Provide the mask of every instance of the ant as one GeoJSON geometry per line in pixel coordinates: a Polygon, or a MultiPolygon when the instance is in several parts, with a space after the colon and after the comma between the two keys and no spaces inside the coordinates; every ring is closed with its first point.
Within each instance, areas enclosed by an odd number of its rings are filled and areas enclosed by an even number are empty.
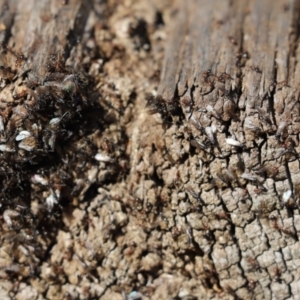
{"type": "Polygon", "coordinates": [[[279,231],[280,232],[281,232],[292,237],[293,238],[295,238],[295,234],[291,231],[278,224],[278,217],[276,216],[271,216],[270,219],[271,220],[273,221],[273,228],[279,231]]]}
{"type": "Polygon", "coordinates": [[[260,186],[256,188],[252,191],[258,195],[263,194],[264,194],[268,191],[264,186],[260,186]]]}
{"type": "Polygon", "coordinates": [[[221,74],[218,78],[219,81],[223,83],[225,83],[226,80],[233,80],[233,79],[230,74],[229,74],[225,72],[221,74]]]}
{"type": "Polygon", "coordinates": [[[237,44],[237,42],[235,38],[231,36],[228,36],[229,41],[234,45],[236,46],[237,44]]]}
{"type": "MultiPolygon", "coordinates": [[[[174,226],[173,228],[172,226],[171,232],[172,236],[174,239],[179,238],[177,237],[181,234],[181,230],[176,226],[174,226]]],[[[190,241],[189,234],[188,236],[188,240],[190,241]]],[[[186,232],[187,232],[188,235],[188,228],[186,232]]]]}
{"type": "Polygon", "coordinates": [[[14,94],[13,97],[14,100],[18,100],[23,98],[27,96],[28,95],[28,91],[25,89],[23,90],[19,93],[18,94],[14,94]]]}
{"type": "Polygon", "coordinates": [[[245,65],[246,59],[247,61],[250,57],[250,56],[248,52],[249,51],[240,51],[236,54],[236,60],[235,58],[236,63],[236,66],[241,67],[245,65]]]}
{"type": "Polygon", "coordinates": [[[10,53],[16,58],[15,60],[15,64],[16,68],[17,68],[21,67],[22,63],[26,60],[26,58],[23,53],[19,50],[19,52],[15,52],[12,48],[7,46],[6,49],[9,53],[10,53]]]}
{"type": "Polygon", "coordinates": [[[273,271],[274,273],[274,279],[275,281],[280,283],[282,282],[281,273],[281,272],[278,267],[274,267],[273,271]]]}
{"type": "Polygon", "coordinates": [[[56,73],[54,72],[63,73],[66,71],[64,62],[61,54],[60,53],[56,54],[54,53],[52,54],[51,54],[47,65],[46,67],[48,72],[51,73],[56,73]]]}
{"type": "Polygon", "coordinates": [[[277,90],[282,89],[284,87],[291,87],[288,85],[288,81],[286,80],[279,82],[275,82],[276,86],[277,86],[277,90]]]}
{"type": "Polygon", "coordinates": [[[251,66],[250,68],[251,70],[256,72],[257,73],[262,73],[262,71],[258,68],[260,67],[255,66],[257,67],[253,66],[251,66]]]}
{"type": "Polygon", "coordinates": [[[247,288],[249,291],[253,291],[255,288],[257,284],[257,281],[251,279],[247,281],[249,282],[248,283],[247,288]]]}
{"type": "Polygon", "coordinates": [[[204,80],[205,84],[209,85],[212,88],[214,88],[215,82],[215,78],[219,78],[216,75],[212,74],[210,69],[208,69],[208,70],[202,73],[202,76],[204,80]],[[212,76],[212,80],[211,78],[212,76]]]}
{"type": "Polygon", "coordinates": [[[206,225],[203,225],[204,233],[204,237],[209,240],[213,240],[214,238],[214,236],[209,225],[208,224],[204,224],[206,225]]]}
{"type": "Polygon", "coordinates": [[[231,214],[224,212],[226,211],[219,211],[221,212],[216,212],[213,214],[215,218],[215,219],[220,220],[225,219],[231,222],[230,218],[227,216],[231,214]]]}
{"type": "Polygon", "coordinates": [[[130,256],[135,252],[136,246],[137,246],[135,242],[131,242],[129,246],[125,248],[123,252],[125,256],[130,256]]]}
{"type": "Polygon", "coordinates": [[[256,259],[252,258],[253,257],[249,257],[248,256],[247,261],[251,266],[251,268],[252,270],[262,272],[261,267],[256,259]]]}

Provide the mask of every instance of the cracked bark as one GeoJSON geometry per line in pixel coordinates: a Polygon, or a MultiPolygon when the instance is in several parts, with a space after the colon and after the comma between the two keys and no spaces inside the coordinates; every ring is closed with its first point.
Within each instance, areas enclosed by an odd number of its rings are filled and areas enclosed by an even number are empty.
{"type": "MultiPolygon", "coordinates": [[[[177,16],[171,28],[165,53],[164,65],[158,92],[171,114],[174,107],[179,106],[180,124],[193,130],[188,137],[175,136],[182,141],[195,139],[208,146],[209,136],[205,129],[215,127],[216,144],[195,152],[187,160],[193,161],[199,166],[198,159],[201,163],[202,175],[188,171],[188,180],[183,186],[194,184],[205,204],[203,212],[194,217],[188,214],[185,221],[193,228],[195,239],[203,248],[203,240],[197,241],[196,235],[203,230],[202,224],[204,219],[215,236],[202,259],[207,258],[215,268],[219,286],[241,299],[295,299],[299,294],[298,284],[299,252],[291,250],[299,246],[299,178],[299,110],[298,73],[299,1],[279,2],[266,1],[189,1],[178,4],[177,16]],[[212,214],[219,210],[229,216],[223,220],[224,226],[218,221],[211,219],[212,214]],[[194,119],[199,121],[204,130],[193,127],[194,119]],[[287,200],[285,196],[287,191],[292,191],[292,196],[287,200]],[[249,174],[256,177],[257,182],[249,178],[249,174]],[[236,165],[242,161],[244,167],[236,165]],[[231,143],[225,138],[232,138],[231,143]],[[280,271],[281,277],[275,275],[280,271]]],[[[186,158],[182,155],[177,160],[178,164],[186,164],[186,158]]]]}

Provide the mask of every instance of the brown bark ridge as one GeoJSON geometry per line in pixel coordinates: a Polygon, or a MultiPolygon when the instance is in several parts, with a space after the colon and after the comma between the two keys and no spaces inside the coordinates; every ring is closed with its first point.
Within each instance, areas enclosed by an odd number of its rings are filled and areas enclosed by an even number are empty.
{"type": "Polygon", "coordinates": [[[1,217],[0,299],[186,299],[297,299],[300,293],[299,278],[299,148],[298,55],[300,1],[243,0],[239,1],[170,0],[86,1],[75,0],[9,1],[0,0],[0,160],[1,217]]]}

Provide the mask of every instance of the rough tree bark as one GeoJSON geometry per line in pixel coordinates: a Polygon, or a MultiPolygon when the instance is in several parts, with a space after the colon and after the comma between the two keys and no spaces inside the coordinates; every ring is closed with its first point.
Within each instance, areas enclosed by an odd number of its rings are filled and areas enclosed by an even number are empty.
{"type": "Polygon", "coordinates": [[[187,137],[179,137],[178,145],[189,139],[192,146],[197,148],[195,155],[187,157],[179,147],[177,161],[186,160],[191,167],[193,156],[198,160],[199,172],[185,171],[188,175],[185,189],[189,192],[189,187],[192,183],[204,205],[202,213],[186,215],[186,221],[194,230],[195,239],[201,248],[207,244],[203,258],[207,258],[214,266],[214,273],[221,287],[230,291],[239,298],[272,299],[296,299],[299,294],[299,241],[299,112],[298,69],[299,1],[278,1],[275,6],[272,1],[195,1],[190,1],[179,4],[178,15],[170,32],[169,42],[166,46],[164,67],[158,93],[166,106],[165,110],[172,113],[177,105],[184,116],[183,126],[194,127],[187,137]],[[197,240],[198,235],[207,226],[214,237],[197,240]],[[222,211],[227,217],[220,221],[216,221],[216,211],[222,211]]]}
{"type": "Polygon", "coordinates": [[[140,292],[144,299],[297,299],[300,293],[299,278],[300,251],[299,246],[300,216],[299,132],[298,55],[300,1],[221,1],[91,1],[0,1],[0,39],[2,44],[0,65],[1,185],[1,299],[137,299],[140,292]]]}

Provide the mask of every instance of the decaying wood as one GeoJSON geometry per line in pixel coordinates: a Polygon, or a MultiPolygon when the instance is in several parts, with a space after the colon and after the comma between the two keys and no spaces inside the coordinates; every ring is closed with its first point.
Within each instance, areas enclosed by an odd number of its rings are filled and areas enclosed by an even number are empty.
{"type": "Polygon", "coordinates": [[[164,65],[158,92],[171,112],[178,106],[183,118],[183,126],[191,127],[191,137],[199,143],[191,142],[191,146],[197,148],[195,155],[201,162],[202,176],[190,173],[187,184],[195,183],[200,189],[199,195],[207,205],[196,222],[187,215],[187,222],[197,231],[197,222],[207,219],[215,210],[221,210],[230,222],[220,232],[217,224],[207,221],[211,230],[215,232],[215,239],[202,259],[209,258],[217,273],[219,286],[241,299],[275,299],[294,298],[299,295],[298,256],[289,256],[299,245],[299,134],[298,50],[297,46],[299,31],[297,24],[299,16],[299,2],[276,1],[266,1],[196,1],[178,2],[178,11],[170,30],[170,35],[166,47],[164,65]],[[209,151],[203,149],[198,145],[208,145],[209,151]],[[282,277],[275,276],[279,269],[282,277]],[[215,127],[215,134],[210,130],[215,127]]]}
{"type": "Polygon", "coordinates": [[[299,1],[197,1],[84,1],[77,0],[59,1],[0,1],[0,39],[1,43],[0,72],[0,98],[1,214],[0,299],[11,299],[165,299],[297,299],[300,293],[299,280],[299,173],[299,105],[298,83],[299,1]]]}
{"type": "Polygon", "coordinates": [[[27,57],[27,63],[26,67],[34,69],[35,72],[42,71],[47,62],[49,54],[59,51],[66,51],[65,55],[68,57],[70,49],[75,45],[78,40],[82,35],[91,7],[83,1],[75,1],[70,5],[63,5],[62,1],[29,1],[24,5],[20,5],[18,1],[1,1],[2,13],[2,23],[6,29],[2,31],[3,36],[2,45],[9,45],[21,51],[27,57]]]}

